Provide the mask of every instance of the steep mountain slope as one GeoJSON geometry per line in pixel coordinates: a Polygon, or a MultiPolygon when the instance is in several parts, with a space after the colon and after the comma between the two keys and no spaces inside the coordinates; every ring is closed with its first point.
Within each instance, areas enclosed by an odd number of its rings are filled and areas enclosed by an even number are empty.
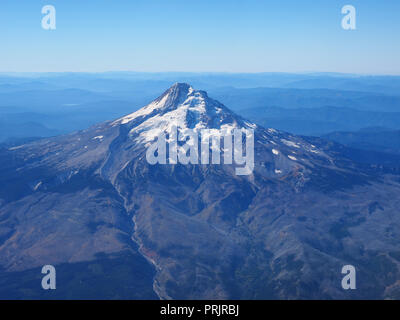
{"type": "Polygon", "coordinates": [[[57,288],[59,298],[106,297],[181,299],[196,298],[249,298],[399,298],[399,260],[400,218],[398,214],[400,182],[396,169],[353,163],[340,146],[317,139],[310,140],[272,129],[265,129],[241,118],[202,91],[198,91],[186,84],[176,84],[146,107],[120,119],[100,124],[73,134],[43,140],[1,151],[0,166],[0,264],[3,269],[0,279],[2,297],[9,292],[20,298],[41,296],[40,283],[28,277],[45,264],[53,264],[71,278],[80,280],[57,288]],[[172,127],[199,129],[254,129],[255,166],[252,175],[235,175],[235,165],[149,164],[146,160],[146,150],[158,134],[172,127]],[[354,264],[358,271],[358,290],[348,292],[341,289],[341,267],[346,264],[354,264]],[[122,272],[114,267],[122,263],[131,269],[122,272]]]}

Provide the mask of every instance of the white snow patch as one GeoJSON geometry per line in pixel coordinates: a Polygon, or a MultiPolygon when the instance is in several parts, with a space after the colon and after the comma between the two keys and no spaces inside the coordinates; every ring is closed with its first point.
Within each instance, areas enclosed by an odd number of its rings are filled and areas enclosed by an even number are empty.
{"type": "Polygon", "coordinates": [[[34,190],[35,191],[42,185],[42,181],[39,182],[35,185],[34,190]]]}
{"type": "Polygon", "coordinates": [[[272,149],[272,153],[275,155],[279,155],[279,151],[275,149],[272,149]]]}
{"type": "Polygon", "coordinates": [[[155,101],[137,111],[115,121],[114,124],[120,123],[122,124],[126,124],[130,122],[138,117],[143,116],[150,114],[155,110],[159,109],[165,106],[165,104],[169,96],[169,94],[165,94],[165,96],[159,101],[155,101]]]}
{"type": "Polygon", "coordinates": [[[24,145],[19,146],[14,147],[7,149],[10,151],[16,150],[24,147],[24,145]]]}
{"type": "Polygon", "coordinates": [[[290,147],[300,148],[300,146],[296,143],[292,141],[284,139],[281,139],[282,142],[286,145],[290,147]]]}
{"type": "MultiPolygon", "coordinates": [[[[206,123],[204,121],[207,117],[206,102],[203,96],[200,92],[194,91],[189,95],[188,95],[186,100],[174,109],[162,115],[158,114],[148,119],[130,131],[130,134],[139,134],[138,141],[145,143],[153,141],[159,134],[172,132],[172,127],[177,127],[180,132],[184,133],[185,129],[188,129],[188,124],[186,123],[188,114],[190,111],[190,116],[195,124],[193,130],[197,132],[203,131],[203,129],[207,129],[206,123]]],[[[221,129],[210,129],[210,135],[217,135],[221,136],[226,132],[232,132],[237,126],[236,122],[232,124],[225,124],[219,127],[221,129]]]]}
{"type": "Polygon", "coordinates": [[[245,124],[249,127],[253,129],[256,129],[257,127],[257,125],[256,124],[245,121],[245,124]]]}
{"type": "Polygon", "coordinates": [[[93,140],[97,140],[95,139],[101,140],[105,137],[101,135],[102,136],[97,136],[93,138],[91,139],[93,140]]]}
{"type": "Polygon", "coordinates": [[[297,161],[297,158],[293,156],[289,155],[288,154],[288,158],[294,161],[297,161]]]}

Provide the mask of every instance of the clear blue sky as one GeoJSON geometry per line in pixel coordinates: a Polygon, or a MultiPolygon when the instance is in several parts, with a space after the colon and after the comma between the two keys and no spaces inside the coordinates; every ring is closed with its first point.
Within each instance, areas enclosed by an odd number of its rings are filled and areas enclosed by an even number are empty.
{"type": "Polygon", "coordinates": [[[277,0],[273,1],[261,0],[112,0],[0,0],[0,72],[21,71],[116,71],[120,70],[143,71],[164,71],[289,72],[320,71],[377,74],[400,74],[400,0],[277,0]],[[353,4],[357,10],[357,30],[347,32],[341,28],[341,7],[347,4],[353,4]],[[41,28],[41,7],[48,4],[54,5],[57,11],[57,30],[47,31],[41,28]]]}

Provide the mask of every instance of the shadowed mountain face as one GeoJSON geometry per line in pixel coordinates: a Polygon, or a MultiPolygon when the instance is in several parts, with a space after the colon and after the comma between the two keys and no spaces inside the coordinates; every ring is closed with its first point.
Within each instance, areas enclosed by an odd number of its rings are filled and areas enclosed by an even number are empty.
{"type": "Polygon", "coordinates": [[[354,161],[345,147],[318,139],[308,139],[271,129],[265,129],[241,118],[202,91],[198,91],[186,84],[176,84],[161,96],[142,109],[115,121],[103,123],[73,134],[38,141],[0,151],[0,298],[55,298],[40,288],[40,267],[52,263],[57,269],[57,276],[65,280],[57,286],[57,298],[61,298],[264,299],[400,298],[399,274],[400,204],[400,179],[397,168],[363,164],[354,161]],[[255,129],[255,165],[253,173],[247,176],[236,176],[233,165],[149,164],[146,160],[146,150],[158,133],[168,130],[173,124],[181,128],[209,129],[240,128],[255,129]],[[355,265],[357,272],[357,290],[344,291],[341,287],[341,268],[347,264],[355,265]]]}

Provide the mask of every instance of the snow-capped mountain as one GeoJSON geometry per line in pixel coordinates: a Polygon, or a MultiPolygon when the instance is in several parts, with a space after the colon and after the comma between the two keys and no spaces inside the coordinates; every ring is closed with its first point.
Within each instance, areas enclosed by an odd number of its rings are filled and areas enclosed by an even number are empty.
{"type": "Polygon", "coordinates": [[[213,129],[222,129],[225,127],[231,128],[242,127],[255,127],[255,125],[244,121],[235,115],[222,104],[208,97],[207,92],[195,90],[189,85],[184,83],[176,83],[161,96],[145,107],[114,122],[114,124],[128,124],[132,122],[140,121],[140,125],[136,125],[134,130],[137,132],[146,132],[154,130],[166,130],[173,125],[182,128],[188,128],[200,130],[204,128],[213,129]]]}
{"type": "Polygon", "coordinates": [[[187,84],[175,84],[157,99],[132,114],[69,135],[46,139],[0,151],[0,265],[3,270],[0,279],[3,289],[19,298],[28,291],[31,297],[41,297],[42,292],[29,286],[38,271],[45,264],[55,265],[67,279],[77,279],[57,288],[58,297],[86,298],[91,297],[113,297],[178,299],[197,298],[367,298],[398,297],[400,219],[398,215],[400,183],[394,172],[352,162],[344,147],[317,139],[301,137],[256,125],[231,112],[228,108],[187,84]],[[254,169],[250,175],[237,176],[232,165],[179,164],[151,165],[146,160],[146,150],[161,132],[168,132],[172,126],[200,131],[204,129],[215,130],[254,129],[254,169]],[[341,290],[341,266],[350,263],[356,265],[363,280],[355,293],[341,290]]]}

